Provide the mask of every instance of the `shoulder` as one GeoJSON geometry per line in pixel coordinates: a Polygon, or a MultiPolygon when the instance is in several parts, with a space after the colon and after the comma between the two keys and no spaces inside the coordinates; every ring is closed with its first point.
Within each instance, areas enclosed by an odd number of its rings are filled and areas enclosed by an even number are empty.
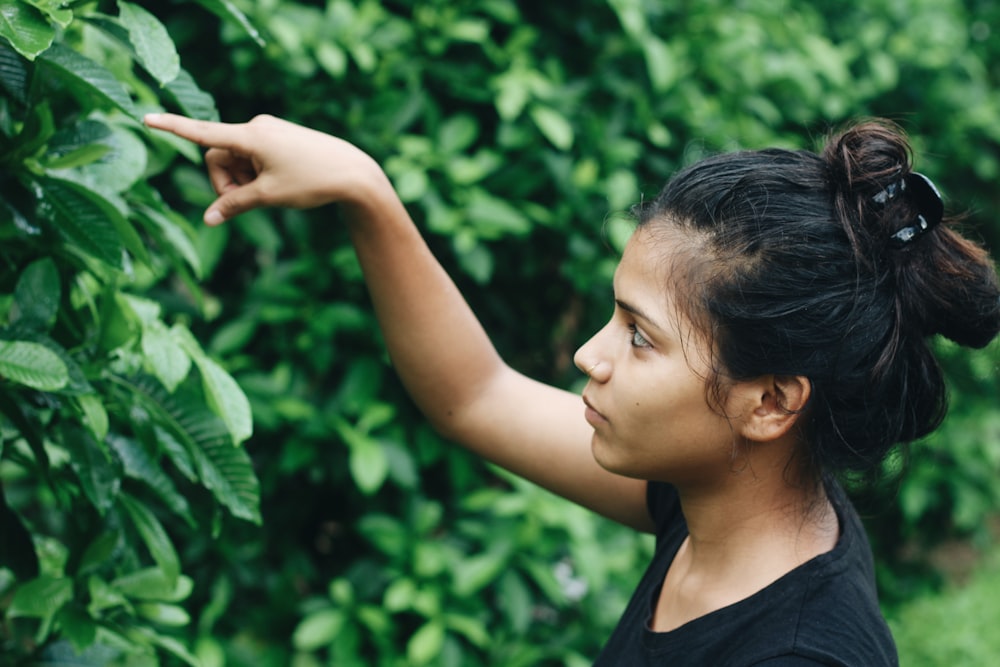
{"type": "Polygon", "coordinates": [[[840,537],[834,549],[809,561],[737,606],[754,625],[754,652],[759,662],[750,662],[771,667],[799,665],[837,665],[893,667],[898,664],[895,645],[889,628],[882,615],[878,600],[871,549],[859,517],[840,487],[832,487],[829,492],[840,522],[840,537]]]}
{"type": "Polygon", "coordinates": [[[764,662],[768,666],[801,664],[898,665],[896,651],[890,630],[882,615],[878,600],[871,550],[861,521],[846,495],[839,487],[832,487],[829,492],[840,522],[841,535],[834,550],[819,556],[786,577],[791,589],[799,591],[792,644],[795,655],[780,655],[773,658],[779,662],[764,662]],[[799,659],[805,662],[780,662],[799,659]]]}

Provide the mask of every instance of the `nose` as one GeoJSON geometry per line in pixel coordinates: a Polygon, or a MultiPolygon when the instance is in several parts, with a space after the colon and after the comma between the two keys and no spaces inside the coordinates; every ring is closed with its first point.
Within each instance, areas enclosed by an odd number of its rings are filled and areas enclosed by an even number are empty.
{"type": "Polygon", "coordinates": [[[586,343],[577,350],[574,356],[574,365],[590,378],[598,382],[605,382],[610,376],[612,364],[609,356],[602,354],[601,335],[607,327],[593,335],[586,343]]]}

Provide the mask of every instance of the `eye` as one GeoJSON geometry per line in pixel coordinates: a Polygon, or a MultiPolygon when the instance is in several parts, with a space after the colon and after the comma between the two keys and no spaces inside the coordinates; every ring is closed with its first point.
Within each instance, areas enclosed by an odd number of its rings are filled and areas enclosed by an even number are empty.
{"type": "Polygon", "coordinates": [[[635,324],[629,324],[628,329],[630,333],[630,343],[633,347],[642,348],[649,348],[651,345],[638,330],[635,324]]]}

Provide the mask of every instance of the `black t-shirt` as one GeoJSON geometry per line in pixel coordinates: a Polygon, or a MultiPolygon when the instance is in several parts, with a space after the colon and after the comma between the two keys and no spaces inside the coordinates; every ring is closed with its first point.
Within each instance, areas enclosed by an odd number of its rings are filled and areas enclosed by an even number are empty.
{"type": "Polygon", "coordinates": [[[640,667],[645,666],[696,667],[785,667],[827,665],[858,667],[898,666],[895,644],[878,606],[871,550],[859,518],[840,488],[831,489],[831,498],[839,519],[841,535],[834,549],[810,560],[748,598],[698,618],[664,634],[649,630],[649,624],[666,572],[688,531],[675,489],[668,484],[650,482],[647,494],[649,507],[657,529],[656,553],[619,623],[595,663],[595,667],[640,667]]]}

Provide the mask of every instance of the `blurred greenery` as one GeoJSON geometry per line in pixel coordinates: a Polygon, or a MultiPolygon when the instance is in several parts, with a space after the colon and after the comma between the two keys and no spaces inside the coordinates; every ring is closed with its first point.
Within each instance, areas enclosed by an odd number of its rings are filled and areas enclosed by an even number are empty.
{"type": "Polygon", "coordinates": [[[991,665],[1000,653],[1000,638],[995,631],[1000,587],[1000,560],[995,553],[970,580],[936,593],[922,596],[904,607],[889,619],[900,650],[900,664],[915,667],[933,667],[941,665],[991,665]]]}
{"type": "MultiPolygon", "coordinates": [[[[765,146],[816,147],[828,129],[863,115],[889,116],[911,131],[918,168],[936,180],[973,235],[1000,249],[1000,34],[1000,4],[994,0],[881,0],[808,3],[797,0],[581,0],[572,7],[510,0],[198,0],[194,2],[0,2],[0,102],[3,263],[0,297],[4,341],[26,341],[16,322],[27,319],[70,353],[95,390],[82,399],[49,384],[59,368],[37,379],[4,368],[0,465],[2,536],[0,555],[0,663],[31,664],[83,651],[79,664],[324,665],[587,665],[609,633],[649,554],[649,541],[483,465],[432,433],[405,396],[384,353],[355,259],[334,211],[262,211],[210,230],[198,222],[212,196],[193,147],[141,131],[135,114],[161,108],[236,122],[266,112],[344,136],[380,160],[427,238],[513,366],[545,381],[572,388],[580,382],[570,355],[607,317],[615,258],[631,228],[626,212],[681,166],[715,150],[765,146]],[[244,448],[216,448],[217,437],[247,429],[212,417],[234,392],[246,393],[255,421],[244,448]],[[63,179],[48,190],[80,207],[103,233],[96,243],[66,216],[47,217],[46,195],[30,184],[43,178],[63,179]],[[205,451],[251,463],[256,476],[225,484],[200,457],[205,451]],[[170,426],[186,415],[208,430],[206,439],[170,426]],[[64,431],[78,426],[94,436],[82,453],[64,431]],[[142,375],[130,386],[116,381],[127,370],[142,375]]],[[[939,432],[913,448],[904,479],[858,498],[874,543],[883,597],[902,646],[920,637],[945,575],[926,556],[947,540],[989,545],[988,519],[1000,505],[1000,342],[974,354],[943,343],[938,346],[951,386],[953,411],[939,432]]],[[[995,596],[979,598],[980,614],[999,615],[995,596]]]]}

